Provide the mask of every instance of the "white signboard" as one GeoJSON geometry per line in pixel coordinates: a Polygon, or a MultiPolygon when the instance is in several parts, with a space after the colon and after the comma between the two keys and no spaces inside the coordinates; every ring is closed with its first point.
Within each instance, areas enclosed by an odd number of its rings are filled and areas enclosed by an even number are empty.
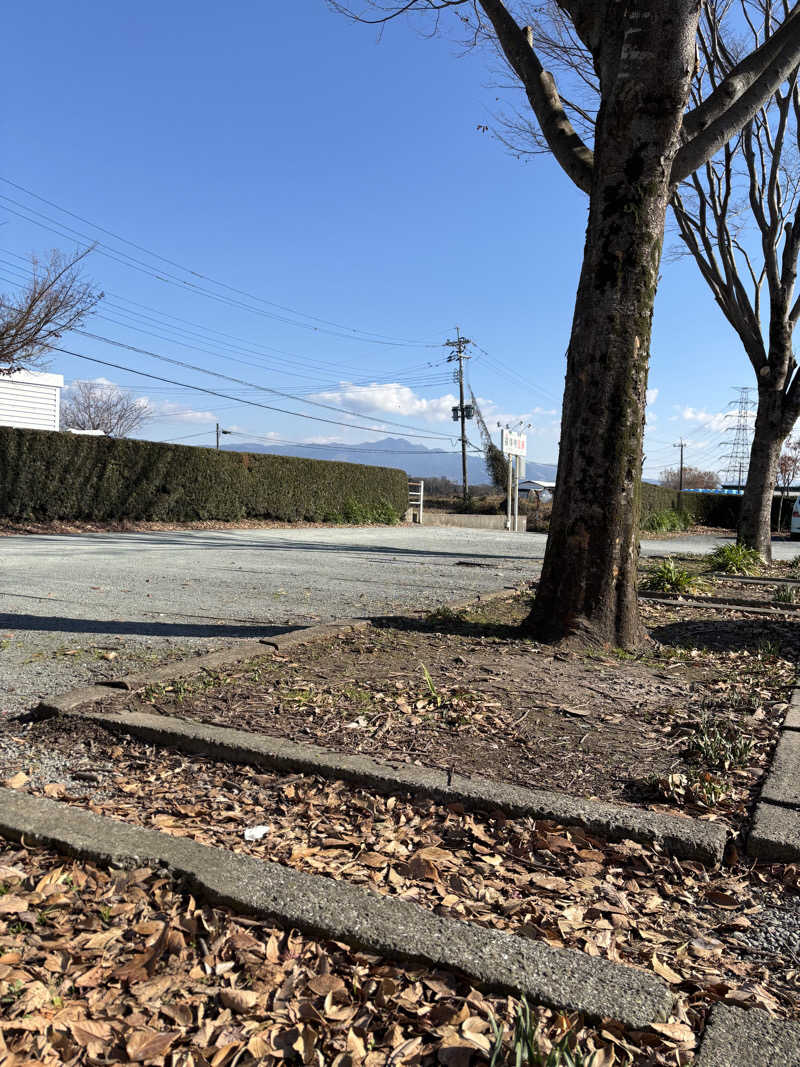
{"type": "Polygon", "coordinates": [[[505,455],[525,457],[527,453],[527,438],[525,434],[513,431],[503,428],[501,431],[501,450],[505,455]]]}

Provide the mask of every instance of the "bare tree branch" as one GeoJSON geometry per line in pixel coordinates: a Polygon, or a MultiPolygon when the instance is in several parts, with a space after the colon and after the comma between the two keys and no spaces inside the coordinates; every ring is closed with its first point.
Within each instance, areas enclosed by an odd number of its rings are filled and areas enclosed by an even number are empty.
{"type": "Polygon", "coordinates": [[[30,281],[15,295],[0,294],[0,375],[8,374],[25,367],[36,366],[45,356],[49,345],[81,322],[104,296],[89,283],[82,280],[79,266],[92,249],[88,248],[69,257],[55,250],[44,263],[33,256],[30,281]]]}
{"type": "Polygon", "coordinates": [[[493,26],[500,46],[509,64],[521,81],[548,145],[565,172],[579,188],[588,193],[590,189],[593,164],[593,154],[574,129],[564,109],[553,76],[544,70],[533,46],[533,31],[531,27],[520,28],[501,0],[479,0],[481,6],[493,26]]]}
{"type": "Polygon", "coordinates": [[[800,60],[800,3],[795,3],[780,27],[758,48],[745,57],[701,104],[683,118],[684,144],[675,157],[672,169],[672,179],[675,184],[684,179],[710,158],[756,115],[762,104],[788,79],[800,60]]]}

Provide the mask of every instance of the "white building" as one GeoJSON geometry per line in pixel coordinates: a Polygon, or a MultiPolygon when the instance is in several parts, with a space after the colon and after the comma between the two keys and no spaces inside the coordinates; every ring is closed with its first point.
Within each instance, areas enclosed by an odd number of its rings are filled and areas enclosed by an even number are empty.
{"type": "Polygon", "coordinates": [[[59,431],[60,399],[64,382],[63,375],[25,371],[19,371],[9,375],[0,375],[0,426],[59,431]]]}

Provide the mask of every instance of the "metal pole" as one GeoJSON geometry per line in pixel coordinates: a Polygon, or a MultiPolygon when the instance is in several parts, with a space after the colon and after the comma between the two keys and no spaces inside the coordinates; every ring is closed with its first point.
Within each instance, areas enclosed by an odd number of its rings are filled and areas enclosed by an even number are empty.
{"type": "Polygon", "coordinates": [[[512,487],[512,474],[514,457],[510,455],[507,456],[508,466],[508,477],[507,500],[507,529],[511,532],[512,505],[511,501],[512,487]]]}
{"type": "Polygon", "coordinates": [[[467,465],[465,421],[463,375],[463,353],[459,327],[456,328],[458,345],[459,389],[461,435],[463,500],[466,505],[468,497],[468,484],[467,465]]]}
{"type": "Polygon", "coordinates": [[[686,442],[681,438],[678,443],[673,446],[680,449],[679,485],[679,493],[683,492],[684,478],[684,450],[686,446],[686,442]]]}
{"type": "Polygon", "coordinates": [[[513,532],[518,532],[518,521],[519,513],[518,509],[519,497],[519,483],[520,461],[520,457],[518,456],[515,463],[515,474],[514,497],[514,528],[513,532]]]}
{"type": "Polygon", "coordinates": [[[216,450],[220,450],[220,426],[218,422],[216,425],[216,450]]]}
{"type": "Polygon", "coordinates": [[[448,358],[448,362],[458,361],[457,379],[459,387],[459,412],[460,420],[461,430],[462,474],[463,499],[466,504],[468,496],[468,489],[466,423],[464,399],[463,360],[471,357],[464,355],[465,348],[472,342],[467,338],[462,338],[460,334],[460,328],[456,327],[456,340],[446,340],[445,346],[453,350],[448,358]]]}

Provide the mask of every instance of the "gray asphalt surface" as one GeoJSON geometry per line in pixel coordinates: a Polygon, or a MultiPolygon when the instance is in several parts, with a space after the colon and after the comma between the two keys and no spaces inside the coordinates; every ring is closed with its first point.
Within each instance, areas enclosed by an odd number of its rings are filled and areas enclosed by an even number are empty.
{"type": "MultiPolygon", "coordinates": [[[[315,528],[13,536],[0,539],[0,715],[24,711],[41,699],[100,678],[117,676],[145,666],[231,644],[240,639],[267,636],[286,628],[348,616],[372,615],[402,608],[432,608],[444,602],[511,585],[538,574],[545,547],[545,535],[419,526],[415,527],[315,528]]],[[[709,537],[683,537],[678,540],[642,541],[643,555],[711,551],[721,540],[709,537]]],[[[776,558],[794,558],[799,546],[777,543],[776,558]]]]}

